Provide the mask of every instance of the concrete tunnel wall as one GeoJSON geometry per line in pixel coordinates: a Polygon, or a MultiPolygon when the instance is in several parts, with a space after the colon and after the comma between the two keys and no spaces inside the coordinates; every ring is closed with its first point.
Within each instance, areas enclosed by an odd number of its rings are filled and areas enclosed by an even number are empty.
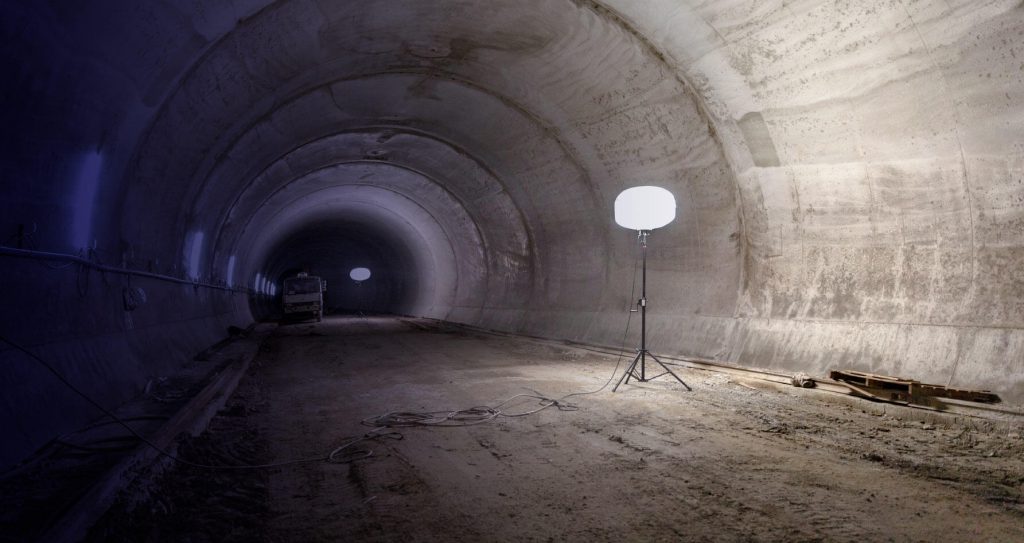
{"type": "MultiPolygon", "coordinates": [[[[446,319],[487,328],[610,345],[621,337],[634,268],[635,235],[612,224],[612,200],[626,186],[655,183],[675,192],[680,218],[651,238],[651,346],[659,352],[701,356],[732,364],[820,375],[839,366],[997,392],[1014,405],[1024,401],[1024,9],[1015,1],[781,1],[579,0],[330,2],[253,0],[228,3],[6,3],[4,23],[4,169],[0,224],[4,245],[80,254],[92,260],[225,286],[230,273],[233,291],[116,275],[5,256],[3,335],[50,359],[75,382],[113,407],[223,335],[227,324],[245,325],[268,299],[249,289],[257,272],[272,278],[299,265],[346,272],[351,260],[375,259],[382,291],[373,309],[446,319]],[[127,312],[120,297],[128,284],[146,289],[148,302],[127,312]]],[[[78,427],[96,414],[23,356],[4,347],[0,412],[8,432],[0,465],[14,462],[56,434],[78,427]]]]}

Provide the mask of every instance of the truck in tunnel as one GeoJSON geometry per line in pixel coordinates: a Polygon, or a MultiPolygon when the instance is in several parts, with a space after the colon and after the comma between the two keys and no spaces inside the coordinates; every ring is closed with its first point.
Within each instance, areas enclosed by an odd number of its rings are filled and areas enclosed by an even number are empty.
{"type": "Polygon", "coordinates": [[[2,0],[0,205],[0,541],[649,541],[1020,541],[1024,539],[1024,8],[1019,0],[238,0],[211,2],[162,0],[2,0]],[[638,229],[616,224],[615,201],[624,191],[648,185],[673,196],[672,221],[638,229]],[[285,279],[303,269],[329,282],[315,319],[284,323],[285,279]]]}
{"type": "Polygon", "coordinates": [[[282,309],[285,320],[295,320],[303,318],[313,319],[320,323],[324,313],[323,293],[326,289],[326,281],[317,276],[311,276],[303,271],[294,277],[284,278],[282,289],[282,309]]]}

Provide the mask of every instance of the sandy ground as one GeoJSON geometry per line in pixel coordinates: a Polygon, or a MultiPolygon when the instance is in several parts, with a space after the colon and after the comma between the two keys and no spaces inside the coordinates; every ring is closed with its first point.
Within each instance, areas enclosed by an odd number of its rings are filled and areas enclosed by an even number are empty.
{"type": "MultiPolygon", "coordinates": [[[[402,440],[379,439],[354,445],[348,458],[373,452],[368,458],[342,463],[315,462],[263,470],[205,470],[176,464],[143,495],[125,496],[92,532],[93,540],[218,541],[1024,541],[1024,447],[1019,422],[994,424],[939,418],[923,421],[892,405],[835,403],[835,396],[801,389],[752,388],[719,373],[678,369],[692,393],[665,378],[573,399],[579,410],[548,409],[534,415],[454,428],[402,428],[402,440]]],[[[422,322],[385,318],[331,318],[322,323],[277,327],[236,393],[205,434],[181,444],[182,457],[208,463],[259,463],[322,456],[351,436],[368,431],[359,421],[388,411],[453,410],[496,402],[530,388],[554,396],[597,388],[609,378],[617,358],[559,344],[437,328],[422,322]]],[[[515,412],[536,408],[537,400],[526,400],[508,409],[515,412]]]]}

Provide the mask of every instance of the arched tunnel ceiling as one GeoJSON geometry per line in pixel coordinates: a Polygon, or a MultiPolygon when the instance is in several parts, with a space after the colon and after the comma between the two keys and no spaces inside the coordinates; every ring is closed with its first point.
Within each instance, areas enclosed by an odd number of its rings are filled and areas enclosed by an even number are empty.
{"type": "MultiPolygon", "coordinates": [[[[458,216],[458,207],[453,207],[447,215],[433,215],[418,202],[400,194],[383,183],[346,183],[332,180],[348,172],[339,172],[340,166],[299,183],[289,184],[290,191],[280,193],[253,215],[245,245],[253,249],[237,255],[244,266],[259,269],[277,260],[277,270],[271,265],[264,275],[272,277],[297,264],[280,259],[292,250],[286,241],[299,233],[319,230],[324,225],[348,223],[352,231],[348,235],[334,237],[368,241],[382,240],[381,246],[396,248],[396,258],[387,268],[417,277],[416,298],[403,301],[394,313],[438,316],[439,308],[458,303],[467,306],[474,306],[474,298],[480,298],[487,277],[478,238],[471,230],[451,228],[465,225],[470,221],[458,216]]],[[[431,193],[413,180],[396,182],[406,190],[419,189],[427,202],[431,193]]],[[[341,276],[361,263],[339,261],[340,266],[334,274],[341,276]]],[[[327,243],[331,237],[320,235],[321,243],[327,243]]],[[[378,280],[388,275],[378,270],[378,280]]],[[[325,247],[324,258],[331,256],[325,247]]]]}
{"type": "Polygon", "coordinates": [[[444,242],[452,246],[448,251],[458,251],[456,258],[460,265],[459,284],[461,294],[455,300],[455,306],[475,305],[469,300],[486,292],[496,304],[500,284],[487,289],[488,270],[493,268],[495,276],[511,282],[528,280],[531,275],[524,267],[528,262],[530,247],[525,225],[514,204],[495,181],[475,163],[444,145],[420,136],[385,130],[366,133],[342,134],[320,140],[288,154],[285,159],[271,166],[239,192],[226,216],[228,221],[218,229],[219,253],[225,253],[234,245],[248,245],[241,236],[243,227],[254,233],[275,230],[257,210],[267,213],[292,208],[290,196],[337,186],[359,185],[379,187],[393,193],[391,201],[414,201],[432,221],[443,225],[444,242]],[[421,154],[422,172],[401,165],[405,160],[393,158],[410,153],[421,154]],[[494,260],[490,265],[482,261],[487,254],[494,260]]]}
{"type": "MultiPolygon", "coordinates": [[[[723,241],[702,244],[695,236],[677,241],[719,261],[705,272],[720,278],[724,269],[733,269],[733,282],[714,281],[717,288],[702,289],[709,313],[732,314],[740,268],[736,243],[739,217],[727,165],[706,120],[680,80],[629,31],[595,10],[565,2],[542,2],[532,11],[513,5],[457,4],[460,9],[435,9],[410,18],[426,6],[412,2],[386,14],[336,5],[326,15],[298,2],[277,4],[249,20],[207,52],[165,104],[138,153],[134,173],[140,189],[130,193],[127,208],[153,210],[162,202],[190,202],[189,210],[166,206],[167,221],[176,220],[178,231],[212,231],[227,214],[245,213],[234,205],[238,198],[254,199],[291,181],[301,156],[317,153],[320,165],[358,160],[386,162],[424,174],[458,200],[473,220],[488,253],[488,307],[519,311],[538,306],[558,307],[562,311],[596,310],[610,280],[607,208],[619,190],[635,182],[658,178],[688,191],[683,214],[723,241]],[[262,60],[238,63],[239,50],[262,60]],[[146,182],[169,177],[187,181],[173,184],[146,182]],[[639,121],[644,125],[621,134],[622,127],[639,121]],[[177,136],[184,131],[192,135],[182,146],[177,136]],[[296,17],[305,24],[281,24],[296,17]],[[608,65],[620,66],[610,78],[608,65]]],[[[213,263],[218,269],[231,249],[226,247],[213,263]]],[[[139,224],[135,217],[126,216],[125,225],[139,224]]]]}
{"type": "Polygon", "coordinates": [[[1003,374],[1019,374],[1024,342],[1024,10],[1019,1],[756,1],[600,0],[326,2],[283,0],[218,4],[143,2],[128,8],[79,3],[13,6],[5,30],[21,56],[12,60],[10,98],[24,107],[10,114],[19,137],[9,136],[9,178],[23,186],[2,203],[10,226],[49,217],[38,239],[58,246],[93,238],[113,252],[128,247],[138,260],[182,265],[191,232],[205,233],[202,268],[208,277],[223,278],[229,256],[245,254],[246,280],[270,260],[280,238],[263,218],[294,217],[287,228],[311,228],[348,209],[395,236],[432,266],[451,266],[449,295],[422,301],[432,314],[481,326],[597,342],[616,335],[633,268],[634,239],[611,222],[611,201],[622,188],[646,182],[672,189],[681,205],[679,219],[653,238],[654,336],[675,351],[766,367],[826,368],[842,362],[885,372],[909,371],[922,379],[998,387],[1003,374]],[[81,157],[103,181],[87,214],[81,213],[85,181],[81,157]],[[369,174],[382,191],[354,203],[360,176],[369,174]],[[318,208],[309,203],[334,182],[340,191],[318,208]],[[409,201],[418,205],[413,219],[394,212],[409,201]],[[82,223],[87,231],[70,243],[64,232],[82,223]]]}

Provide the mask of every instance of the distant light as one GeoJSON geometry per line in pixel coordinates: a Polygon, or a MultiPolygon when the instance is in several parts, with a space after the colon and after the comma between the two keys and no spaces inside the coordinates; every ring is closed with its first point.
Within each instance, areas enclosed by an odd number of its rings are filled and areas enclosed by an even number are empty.
{"type": "Polygon", "coordinates": [[[226,279],[226,283],[229,288],[234,287],[234,275],[235,269],[236,259],[235,255],[231,255],[229,259],[227,268],[226,279]]]}
{"type": "Polygon", "coordinates": [[[350,278],[356,281],[363,281],[367,279],[372,275],[369,269],[364,267],[358,267],[350,270],[350,278]]]}
{"type": "Polygon", "coordinates": [[[189,241],[187,254],[188,258],[187,265],[189,277],[195,280],[200,277],[200,264],[204,238],[205,236],[203,232],[193,232],[189,241]]]}
{"type": "Polygon", "coordinates": [[[273,282],[270,286],[270,290],[269,294],[272,296],[275,296],[277,291],[277,289],[276,284],[273,284],[273,282]]]}
{"type": "Polygon", "coordinates": [[[676,215],[676,204],[674,196],[666,189],[654,186],[639,186],[622,191],[615,200],[614,207],[616,223],[627,228],[637,230],[649,230],[662,227],[672,222],[676,215]]]}
{"type": "Polygon", "coordinates": [[[72,236],[71,243],[76,249],[90,246],[90,240],[93,228],[93,221],[96,204],[96,197],[102,172],[103,158],[99,152],[89,152],[84,156],[79,164],[74,183],[73,199],[70,203],[74,211],[71,232],[72,236]]]}
{"type": "Polygon", "coordinates": [[[259,292],[262,284],[262,277],[261,273],[257,273],[254,279],[253,290],[257,292],[259,292]]]}

